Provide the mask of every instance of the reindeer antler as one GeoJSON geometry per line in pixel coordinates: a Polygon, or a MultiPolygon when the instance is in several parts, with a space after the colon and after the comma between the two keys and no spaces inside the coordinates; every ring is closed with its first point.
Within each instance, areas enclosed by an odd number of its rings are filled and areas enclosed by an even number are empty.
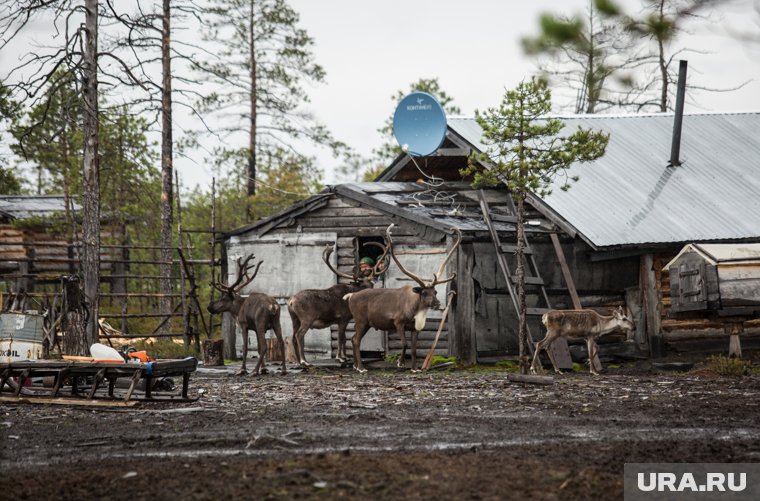
{"type": "Polygon", "coordinates": [[[333,247],[330,245],[328,245],[323,252],[322,258],[325,263],[332,272],[339,277],[350,279],[356,281],[356,276],[349,275],[349,274],[337,271],[329,262],[329,258],[333,251],[333,247]]]}
{"type": "Polygon", "coordinates": [[[422,287],[427,287],[427,285],[423,279],[417,275],[410,272],[400,263],[395,254],[393,250],[393,244],[391,234],[391,230],[395,224],[392,223],[386,230],[386,235],[391,256],[393,260],[402,272],[411,278],[415,281],[422,287]]]}
{"type": "Polygon", "coordinates": [[[461,231],[457,228],[455,228],[455,232],[457,236],[457,239],[445,257],[437,272],[434,275],[433,285],[441,284],[446,283],[452,280],[456,277],[456,272],[451,276],[445,280],[439,282],[439,278],[444,271],[445,271],[445,267],[452,256],[455,250],[461,245],[462,235],[461,231]]]}
{"type": "Polygon", "coordinates": [[[376,261],[375,265],[372,269],[371,273],[370,278],[373,278],[377,275],[385,273],[387,271],[390,261],[390,257],[388,257],[389,245],[384,245],[378,242],[367,242],[362,245],[367,246],[374,246],[379,247],[382,251],[381,255],[376,261]],[[381,263],[384,263],[384,270],[379,268],[381,263]]]}
{"type": "Polygon", "coordinates": [[[241,258],[237,258],[238,270],[238,275],[235,281],[231,285],[227,285],[220,283],[212,283],[212,286],[223,293],[236,293],[252,282],[257,275],[260,267],[263,263],[263,260],[259,261],[257,265],[248,266],[248,263],[253,259],[255,259],[255,255],[251,253],[245,260],[241,262],[241,258]],[[248,277],[248,271],[255,267],[255,270],[252,276],[248,277]],[[241,284],[244,278],[245,282],[241,284]]]}
{"type": "Polygon", "coordinates": [[[391,256],[401,271],[423,287],[429,287],[446,283],[456,278],[456,273],[444,280],[440,281],[439,280],[440,275],[444,272],[446,265],[452,256],[455,250],[460,246],[462,238],[461,231],[457,228],[454,229],[458,238],[446,255],[438,270],[434,275],[432,281],[427,281],[405,269],[401,264],[393,251],[393,245],[391,235],[391,230],[394,224],[391,224],[386,231],[387,238],[391,256]]]}

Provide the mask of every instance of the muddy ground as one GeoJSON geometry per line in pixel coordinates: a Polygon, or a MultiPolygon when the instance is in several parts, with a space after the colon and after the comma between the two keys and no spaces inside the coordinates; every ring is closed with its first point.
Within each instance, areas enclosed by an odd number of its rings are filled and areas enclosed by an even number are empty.
{"type": "Polygon", "coordinates": [[[144,403],[132,408],[96,408],[0,403],[0,499],[178,499],[623,499],[622,471],[625,462],[760,462],[760,376],[724,377],[706,370],[677,373],[654,370],[648,361],[610,371],[596,378],[582,372],[558,376],[551,387],[510,383],[500,370],[441,370],[424,373],[375,369],[360,375],[347,368],[240,377],[230,376],[234,369],[198,371],[191,377],[190,394],[200,398],[193,403],[144,403]]]}

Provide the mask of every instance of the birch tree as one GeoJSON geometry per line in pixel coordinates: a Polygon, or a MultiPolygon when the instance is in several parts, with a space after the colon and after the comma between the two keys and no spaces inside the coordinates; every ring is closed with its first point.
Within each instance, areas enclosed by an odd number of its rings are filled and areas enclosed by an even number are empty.
{"type": "Polygon", "coordinates": [[[6,48],[9,42],[29,28],[31,22],[45,16],[51,16],[60,42],[56,46],[35,48],[22,57],[22,61],[6,75],[6,80],[14,96],[28,102],[37,102],[44,97],[43,91],[59,69],[66,69],[77,75],[83,100],[83,158],[82,235],[83,245],[82,268],[84,292],[90,313],[85,332],[85,338],[76,344],[84,356],[88,347],[98,339],[97,319],[99,295],[100,213],[100,198],[98,152],[99,105],[98,100],[98,29],[100,10],[98,0],[49,0],[45,1],[27,0],[3,0],[0,4],[0,50],[6,48]]]}

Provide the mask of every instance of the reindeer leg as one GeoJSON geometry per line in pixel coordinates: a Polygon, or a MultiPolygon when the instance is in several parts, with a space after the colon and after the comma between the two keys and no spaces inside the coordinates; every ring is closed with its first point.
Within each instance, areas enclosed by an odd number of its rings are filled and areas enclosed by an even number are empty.
{"type": "Polygon", "coordinates": [[[543,370],[540,359],[540,354],[541,350],[545,350],[556,373],[561,373],[556,364],[551,351],[551,346],[558,334],[552,330],[547,330],[547,333],[543,339],[536,344],[533,360],[530,369],[532,373],[536,374],[539,369],[543,370]]]}
{"type": "Polygon", "coordinates": [[[354,357],[354,368],[357,372],[365,373],[368,371],[363,367],[360,350],[361,342],[363,337],[369,329],[369,325],[365,323],[363,324],[357,323],[355,326],[355,332],[352,338],[352,345],[354,357]]]}
{"type": "Polygon", "coordinates": [[[405,359],[406,347],[405,330],[403,324],[396,326],[397,333],[400,339],[401,343],[401,353],[397,363],[397,367],[401,368],[405,368],[405,359]]]}
{"type": "Polygon", "coordinates": [[[420,372],[417,368],[416,352],[417,350],[417,340],[419,331],[413,330],[411,334],[411,372],[420,372]]]}
{"type": "MultiPolygon", "coordinates": [[[[530,372],[537,375],[540,364],[540,358],[539,356],[542,349],[545,349],[545,343],[546,337],[538,342],[535,347],[534,356],[530,368],[530,372]]],[[[543,368],[541,368],[541,372],[543,372],[543,368]]]]}
{"type": "Polygon", "coordinates": [[[546,352],[549,358],[553,368],[556,374],[562,374],[562,372],[559,368],[554,357],[552,349],[552,345],[556,337],[552,339],[552,343],[547,345],[545,349],[546,352]]]}
{"type": "Polygon", "coordinates": [[[594,358],[597,354],[598,350],[598,347],[595,341],[591,336],[587,340],[587,347],[589,359],[589,363],[590,371],[592,375],[599,375],[594,366],[594,358]]]}
{"type": "Polygon", "coordinates": [[[256,326],[256,332],[258,347],[259,359],[256,366],[254,373],[257,376],[261,374],[265,374],[269,372],[264,365],[268,349],[265,334],[267,329],[263,326],[256,326]]]}
{"type": "Polygon", "coordinates": [[[296,349],[297,356],[299,360],[299,364],[304,367],[307,367],[311,365],[306,361],[305,356],[304,348],[305,342],[305,335],[309,328],[312,322],[304,322],[299,324],[299,328],[294,331],[293,338],[296,349]]]}
{"type": "Polygon", "coordinates": [[[349,320],[347,319],[341,321],[338,325],[338,343],[337,354],[336,358],[339,362],[343,363],[347,360],[345,347],[346,337],[345,333],[349,320]]]}
{"type": "Polygon", "coordinates": [[[246,364],[248,343],[248,327],[247,323],[243,322],[239,322],[239,324],[243,338],[242,355],[242,363],[241,368],[236,375],[247,375],[246,364]]]}
{"type": "Polygon", "coordinates": [[[299,339],[299,333],[302,327],[302,323],[296,314],[289,308],[293,329],[292,339],[296,356],[300,365],[305,366],[305,361],[303,355],[303,347],[301,339],[299,339]]]}
{"type": "Polygon", "coordinates": [[[286,354],[285,343],[282,334],[281,325],[278,317],[273,320],[273,329],[277,340],[278,340],[281,350],[282,363],[281,374],[283,375],[287,374],[286,363],[286,354]]]}

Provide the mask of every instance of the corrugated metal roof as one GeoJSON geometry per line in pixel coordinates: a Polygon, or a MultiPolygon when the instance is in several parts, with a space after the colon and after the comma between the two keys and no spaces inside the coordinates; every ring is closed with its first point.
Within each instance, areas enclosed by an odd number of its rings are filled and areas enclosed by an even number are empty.
{"type": "MultiPolygon", "coordinates": [[[[32,217],[48,216],[57,212],[61,212],[65,211],[65,200],[64,196],[52,195],[44,196],[0,196],[0,212],[14,219],[26,219],[32,217]]],[[[73,210],[78,211],[80,208],[79,204],[73,203],[73,210]]]]}
{"type": "MultiPolygon", "coordinates": [[[[668,167],[674,118],[672,113],[651,115],[591,115],[560,117],[566,125],[565,131],[570,133],[580,126],[610,133],[610,142],[605,155],[595,162],[573,165],[568,174],[581,177],[566,193],[558,188],[564,180],[558,180],[552,194],[543,199],[546,204],[570,223],[597,247],[626,246],[641,244],[755,239],[760,237],[760,113],[696,114],[684,116],[680,159],[684,164],[675,168],[668,167]]],[[[481,151],[486,148],[481,141],[482,131],[474,119],[451,117],[448,122],[451,129],[481,151]]]]}

